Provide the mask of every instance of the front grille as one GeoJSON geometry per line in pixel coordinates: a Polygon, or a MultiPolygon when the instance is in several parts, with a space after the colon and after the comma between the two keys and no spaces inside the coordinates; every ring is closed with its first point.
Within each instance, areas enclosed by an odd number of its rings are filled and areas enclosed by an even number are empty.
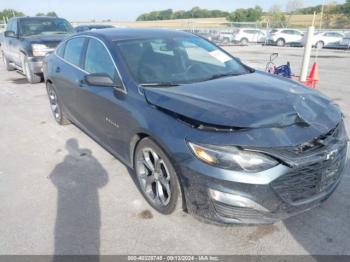
{"type": "Polygon", "coordinates": [[[45,45],[49,48],[54,48],[52,49],[56,48],[56,46],[61,42],[59,41],[49,41],[51,42],[46,42],[45,45]]]}
{"type": "Polygon", "coordinates": [[[347,147],[343,146],[321,161],[295,169],[272,182],[271,185],[277,194],[286,202],[293,204],[301,203],[310,199],[316,198],[326,191],[332,188],[339,179],[345,164],[345,160],[347,147]]]}

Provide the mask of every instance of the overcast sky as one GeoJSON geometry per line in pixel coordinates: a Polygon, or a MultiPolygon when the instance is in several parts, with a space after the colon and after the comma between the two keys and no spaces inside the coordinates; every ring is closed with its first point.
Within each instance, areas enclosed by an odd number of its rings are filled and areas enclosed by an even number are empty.
{"type": "MultiPolygon", "coordinates": [[[[0,0],[0,10],[7,8],[12,8],[21,11],[27,15],[34,15],[39,12],[55,11],[60,16],[72,20],[96,20],[109,19],[117,21],[128,21],[135,20],[139,14],[151,11],[171,8],[175,10],[186,10],[196,6],[209,9],[219,9],[229,11],[239,8],[243,8],[252,7],[259,4],[263,9],[268,10],[273,4],[277,4],[284,8],[286,4],[287,0],[246,0],[242,1],[234,0],[177,0],[173,1],[167,0],[0,0]]],[[[323,0],[304,0],[304,6],[309,6],[322,4],[323,0]]],[[[338,4],[346,1],[338,0],[338,4]]]]}

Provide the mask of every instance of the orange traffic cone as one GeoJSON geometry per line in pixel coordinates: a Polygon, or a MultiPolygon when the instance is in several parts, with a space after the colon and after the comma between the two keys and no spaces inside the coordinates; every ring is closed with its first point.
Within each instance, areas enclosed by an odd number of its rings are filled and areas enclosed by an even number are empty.
{"type": "Polygon", "coordinates": [[[316,85],[319,80],[318,71],[318,64],[315,62],[312,66],[311,70],[306,82],[306,85],[313,88],[316,88],[316,85]]]}

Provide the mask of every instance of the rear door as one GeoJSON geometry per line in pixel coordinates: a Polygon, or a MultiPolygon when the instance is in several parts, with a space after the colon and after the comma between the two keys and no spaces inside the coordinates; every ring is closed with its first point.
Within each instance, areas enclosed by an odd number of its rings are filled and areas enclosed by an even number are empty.
{"type": "Polygon", "coordinates": [[[294,41],[293,37],[294,37],[292,30],[285,30],[281,31],[281,35],[283,39],[284,38],[287,44],[288,43],[292,42],[294,41]]]}
{"type": "Polygon", "coordinates": [[[324,40],[325,45],[332,43],[334,43],[342,40],[343,36],[340,34],[336,32],[327,32],[324,36],[325,38],[325,42],[324,40]]]}
{"type": "MultiPolygon", "coordinates": [[[[77,92],[77,90],[80,86],[80,81],[86,73],[82,68],[82,56],[86,41],[87,41],[85,37],[76,37],[69,40],[65,43],[64,50],[59,49],[60,53],[55,52],[58,59],[55,59],[55,63],[51,69],[52,78],[55,86],[59,95],[69,113],[75,120],[79,122],[81,118],[81,111],[78,104],[76,103],[75,99],[77,92]]],[[[62,48],[64,46],[59,46],[62,48]]]]}
{"type": "Polygon", "coordinates": [[[300,32],[296,30],[291,30],[293,36],[292,38],[292,42],[301,42],[302,38],[303,38],[303,34],[300,32]]]}

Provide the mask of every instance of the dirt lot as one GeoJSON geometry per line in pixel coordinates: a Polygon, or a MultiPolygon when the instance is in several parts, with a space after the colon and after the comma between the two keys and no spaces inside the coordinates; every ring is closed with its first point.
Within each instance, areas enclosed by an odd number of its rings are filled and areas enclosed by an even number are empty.
{"type": "MultiPolygon", "coordinates": [[[[44,84],[29,85],[17,72],[6,72],[1,63],[0,68],[0,139],[0,254],[113,254],[306,254],[350,254],[350,228],[349,224],[350,212],[350,166],[346,167],[346,173],[339,187],[332,197],[319,208],[313,210],[273,225],[263,226],[242,226],[220,227],[201,223],[184,212],[169,216],[162,216],[153,211],[138,192],[128,171],[123,165],[73,125],[62,127],[55,123],[50,112],[44,84]],[[67,173],[65,178],[57,179],[57,174],[67,173]]],[[[339,104],[345,114],[348,131],[350,126],[349,118],[350,114],[350,52],[321,50],[319,54],[320,78],[319,89],[339,104]]],[[[251,66],[263,69],[270,53],[277,51],[281,54],[279,62],[290,61],[294,71],[298,74],[302,49],[249,46],[247,47],[231,47],[227,49],[251,66]]]]}

